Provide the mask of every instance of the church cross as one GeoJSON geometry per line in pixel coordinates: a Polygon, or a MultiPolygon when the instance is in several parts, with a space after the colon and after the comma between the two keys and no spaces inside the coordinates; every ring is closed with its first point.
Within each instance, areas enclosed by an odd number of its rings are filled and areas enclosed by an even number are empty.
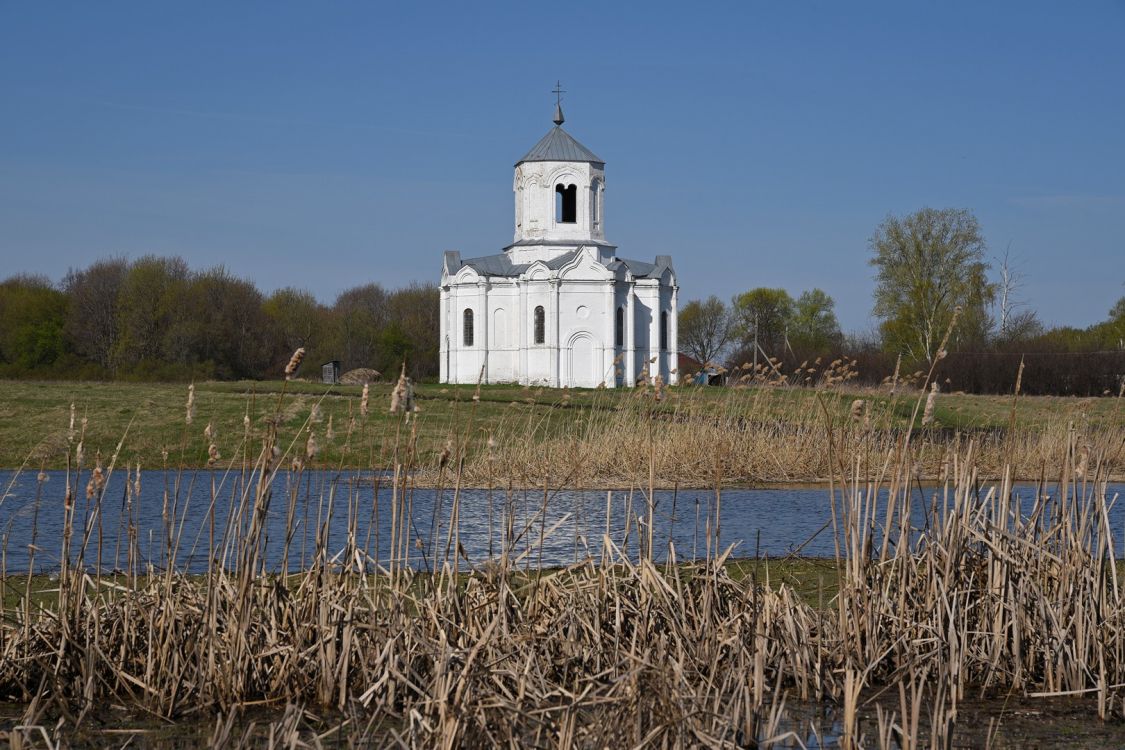
{"type": "Polygon", "coordinates": [[[556,88],[551,91],[556,94],[557,101],[556,102],[557,106],[561,106],[561,94],[567,92],[561,89],[561,81],[557,81],[556,88]]]}

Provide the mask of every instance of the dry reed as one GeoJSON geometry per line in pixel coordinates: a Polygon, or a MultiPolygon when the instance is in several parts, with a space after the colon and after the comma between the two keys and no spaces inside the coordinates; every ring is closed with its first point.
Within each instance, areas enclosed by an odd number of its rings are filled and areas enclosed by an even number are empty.
{"type": "MultiPolygon", "coordinates": [[[[825,454],[839,582],[838,594],[814,607],[782,583],[731,577],[718,523],[723,478],[755,452],[755,432],[721,420],[705,428],[716,437],[701,467],[716,477],[715,500],[703,529],[705,554],[688,561],[669,543],[667,566],[654,563],[652,497],[656,466],[675,465],[680,426],[643,396],[609,426],[640,433],[616,449],[616,460],[648,483],[647,508],[631,511],[641,544],[604,534],[596,554],[558,571],[521,570],[552,532],[534,519],[519,528],[509,513],[499,549],[484,565],[462,572],[458,490],[471,481],[464,449],[475,430],[475,406],[438,455],[439,495],[452,486],[452,507],[425,539],[412,512],[418,437],[400,393],[396,435],[373,438],[363,450],[388,452],[395,468],[386,489],[331,482],[313,499],[323,514],[346,513],[349,532],[344,550],[332,551],[322,524],[294,574],[287,556],[278,572],[263,557],[268,514],[285,513],[287,542],[297,533],[297,487],[318,454],[310,419],[303,451],[268,421],[249,460],[228,463],[233,483],[229,519],[211,514],[207,575],[187,575],[176,558],[184,528],[171,493],[163,565],[144,558],[135,534],[127,534],[124,573],[111,577],[88,546],[113,462],[89,471],[90,515],[64,503],[58,589],[47,603],[32,596],[31,576],[2,574],[4,590],[20,594],[0,625],[0,697],[27,704],[23,725],[41,727],[49,715],[77,717],[106,704],[132,706],[172,720],[208,708],[215,717],[212,743],[240,744],[233,719],[247,703],[288,706],[270,729],[270,742],[302,743],[303,707],[338,711],[350,740],[411,747],[748,747],[782,742],[779,720],[786,698],[839,704],[843,746],[948,746],[957,728],[959,706],[973,694],[1091,695],[1101,717],[1121,716],[1125,683],[1125,618],[1106,483],[1123,445],[1065,433],[1056,494],[1040,483],[1028,513],[1017,502],[1009,468],[988,489],[981,489],[980,443],[967,439],[944,446],[945,482],[927,491],[916,488],[925,434],[876,432],[864,417],[787,434],[801,449],[825,454]],[[357,530],[368,513],[391,513],[390,555],[371,548],[357,530]],[[280,481],[288,458],[295,476],[280,481]]],[[[511,448],[494,439],[504,424],[486,427],[488,486],[525,481],[511,448]]],[[[584,440],[546,446],[572,480],[595,454],[599,429],[588,421],[584,440]]],[[[540,472],[544,508],[551,495],[552,471],[540,472]]]]}

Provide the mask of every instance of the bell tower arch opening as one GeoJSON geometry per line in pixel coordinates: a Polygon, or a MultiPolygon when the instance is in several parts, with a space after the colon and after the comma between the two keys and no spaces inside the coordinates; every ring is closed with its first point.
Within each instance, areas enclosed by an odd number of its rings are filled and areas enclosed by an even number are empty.
{"type": "Polygon", "coordinates": [[[565,185],[560,183],[555,187],[556,209],[556,223],[577,223],[577,186],[573,184],[565,185]]]}

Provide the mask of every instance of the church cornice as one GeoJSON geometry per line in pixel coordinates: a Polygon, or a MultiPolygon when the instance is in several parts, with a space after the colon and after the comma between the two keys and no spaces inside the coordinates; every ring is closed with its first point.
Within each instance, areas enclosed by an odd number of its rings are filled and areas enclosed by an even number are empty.
{"type": "Polygon", "coordinates": [[[596,239],[566,240],[526,239],[509,244],[502,249],[505,252],[515,248],[552,247],[556,248],[561,247],[565,247],[575,249],[586,246],[593,246],[615,250],[618,249],[616,245],[605,241],[596,239]]]}

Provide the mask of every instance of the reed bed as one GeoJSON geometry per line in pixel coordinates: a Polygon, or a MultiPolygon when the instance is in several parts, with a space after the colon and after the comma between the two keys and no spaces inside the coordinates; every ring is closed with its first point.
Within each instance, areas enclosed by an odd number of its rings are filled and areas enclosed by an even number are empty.
{"type": "Polygon", "coordinates": [[[809,602],[784,583],[729,574],[730,549],[719,527],[723,483],[746,461],[770,461],[769,445],[721,420],[706,428],[654,407],[653,394],[638,395],[636,405],[540,451],[538,465],[503,442],[504,423],[479,423],[471,405],[438,457],[420,455],[408,383],[396,398],[394,430],[372,435],[358,418],[338,438],[394,466],[391,476],[318,487],[311,550],[298,571],[264,561],[266,517],[285,513],[287,542],[296,534],[299,492],[312,492],[302,476],[318,463],[314,412],[295,434],[282,434],[277,419],[258,435],[249,423],[209,473],[212,503],[202,528],[185,528],[179,479],[164,490],[165,548],[161,566],[145,555],[130,522],[114,538],[98,525],[106,487],[127,434],[107,461],[83,455],[81,424],[71,423],[61,540],[34,540],[35,554],[57,543],[58,579],[50,592],[35,591],[29,571],[0,571],[5,593],[17,595],[0,624],[0,698],[27,706],[20,727],[8,730],[9,743],[54,742],[110,705],[173,720],[204,720],[212,745],[317,746],[331,742],[419,747],[765,747],[802,741],[785,719],[785,703],[816,702],[837,708],[833,739],[844,747],[952,747],[962,704],[980,696],[1087,696],[1100,719],[1115,722],[1125,713],[1125,616],[1107,483],[1123,451],[1121,433],[1094,439],[1073,428],[1060,433],[1050,479],[1037,486],[1029,514],[1016,501],[1010,477],[1028,447],[1012,434],[996,445],[966,439],[943,443],[939,461],[923,430],[882,434],[861,403],[840,421],[824,406],[823,429],[801,428],[786,438],[823,461],[838,579],[834,594],[809,602]],[[458,492],[473,484],[538,486],[545,508],[554,490],[596,476],[605,448],[593,446],[607,428],[620,430],[616,458],[641,489],[623,539],[607,532],[589,557],[563,569],[543,570],[533,560],[553,531],[542,512],[519,522],[508,512],[494,557],[471,567],[460,550],[458,492]],[[698,534],[706,541],[692,560],[670,545],[664,563],[655,563],[651,497],[658,478],[685,461],[717,485],[698,534]],[[410,498],[422,464],[449,499],[447,523],[415,517],[410,498]],[[206,574],[187,575],[176,556],[185,534],[198,538],[209,559],[206,574]],[[260,734],[242,730],[239,718],[249,707],[264,705],[278,712],[260,734]],[[343,513],[351,530],[343,550],[328,547],[327,518],[343,513]],[[378,512],[393,518],[390,539],[364,537],[363,521],[378,512]],[[681,429],[717,438],[696,450],[681,429]],[[312,714],[336,716],[332,729],[313,728],[312,714]],[[991,483],[981,466],[1009,457],[991,483]],[[920,487],[923,471],[941,477],[936,487],[920,487]],[[480,434],[486,438],[479,456],[468,452],[480,434]],[[919,505],[925,510],[921,528],[910,521],[919,505]]]}
{"type": "MultiPolygon", "coordinates": [[[[718,476],[726,484],[785,482],[824,482],[837,469],[825,448],[831,436],[845,454],[884,455],[910,435],[913,468],[925,482],[941,482],[954,456],[974,444],[974,461],[983,475],[998,477],[1008,470],[1018,479],[1033,480],[1053,475],[1068,453],[1072,431],[1085,451],[1110,450],[1120,440],[1121,424],[1094,424],[1063,418],[1036,428],[1009,427],[963,430],[908,424],[913,402],[904,398],[877,401],[864,392],[830,390],[819,393],[828,410],[815,400],[801,400],[779,415],[775,400],[785,397],[775,390],[731,389],[719,410],[712,402],[701,402],[696,389],[674,392],[668,403],[655,405],[640,392],[609,409],[593,409],[575,414],[560,412],[533,424],[513,418],[502,422],[493,433],[496,446],[491,452],[475,451],[462,469],[467,482],[483,485],[496,464],[504,465],[506,473],[523,482],[541,482],[545,471],[551,472],[551,482],[581,482],[588,487],[619,487],[649,474],[650,461],[657,486],[711,487],[718,476]],[[863,403],[858,419],[849,416],[846,404],[863,403]]],[[[423,455],[421,469],[433,469],[433,457],[423,455]]]]}

